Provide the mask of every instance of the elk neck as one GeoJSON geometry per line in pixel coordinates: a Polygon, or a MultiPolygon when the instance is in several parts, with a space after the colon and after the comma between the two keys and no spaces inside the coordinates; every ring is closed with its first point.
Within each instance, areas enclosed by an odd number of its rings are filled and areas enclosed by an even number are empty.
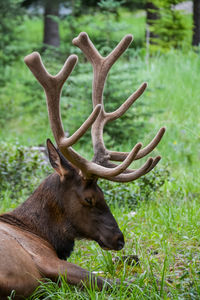
{"type": "Polygon", "coordinates": [[[1,220],[21,228],[29,231],[46,240],[53,246],[56,251],[59,258],[64,259],[69,256],[73,250],[74,244],[74,240],[76,237],[76,232],[63,209],[62,202],[59,196],[60,186],[60,180],[58,175],[55,173],[47,177],[29,198],[23,203],[13,211],[8,214],[4,214],[0,216],[0,220],[1,220]]]}

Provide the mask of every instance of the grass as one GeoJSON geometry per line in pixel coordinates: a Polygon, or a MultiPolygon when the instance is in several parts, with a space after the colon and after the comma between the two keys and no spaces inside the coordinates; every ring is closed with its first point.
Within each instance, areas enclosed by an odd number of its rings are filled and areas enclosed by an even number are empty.
{"type": "MultiPolygon", "coordinates": [[[[44,299],[173,299],[200,299],[200,261],[199,256],[200,242],[200,199],[199,186],[200,152],[199,148],[200,140],[200,112],[199,97],[200,93],[199,76],[200,64],[199,55],[191,51],[171,51],[164,55],[151,56],[147,65],[141,51],[130,52],[130,61],[122,60],[117,63],[109,79],[115,81],[117,86],[119,74],[124,93],[122,103],[130,93],[130,86],[133,85],[133,90],[144,81],[148,81],[148,89],[141,98],[140,112],[144,114],[145,125],[142,141],[145,146],[159,128],[165,124],[167,132],[155,152],[162,155],[162,161],[158,164],[163,168],[168,169],[170,174],[161,189],[154,194],[154,198],[148,201],[143,201],[131,210],[126,204],[120,206],[112,204],[111,208],[125,236],[126,242],[125,248],[118,253],[114,252],[104,252],[95,242],[78,241],[74,251],[69,261],[95,272],[102,276],[112,278],[120,278],[123,283],[119,286],[114,286],[113,290],[98,292],[89,288],[83,291],[68,285],[62,277],[58,283],[47,282],[42,284],[30,299],[39,299],[39,295],[43,295],[44,299]],[[131,266],[122,260],[122,255],[138,255],[139,265],[131,266]],[[112,262],[116,255],[120,258],[117,263],[112,262]],[[133,281],[128,288],[124,281],[133,281]]],[[[43,144],[46,138],[51,136],[48,124],[43,92],[21,60],[5,71],[10,79],[1,91],[2,114],[0,111],[0,138],[11,143],[17,139],[22,145],[34,145],[43,144]]],[[[78,86],[87,88],[91,81],[91,69],[87,68],[87,76],[81,73],[82,64],[72,75],[70,83],[66,85],[64,91],[65,124],[68,131],[76,127],[78,122],[74,114],[82,104],[84,108],[86,99],[84,97],[71,99],[68,91],[73,93],[78,86]],[[66,112],[67,105],[73,103],[70,113],[66,112]]],[[[144,37],[144,15],[139,15],[137,20],[132,18],[129,12],[124,12],[127,21],[126,26],[121,32],[132,27],[133,34],[136,29],[136,40],[140,39],[142,32],[144,37]],[[141,26],[137,27],[139,22],[141,26]]],[[[31,35],[24,35],[31,45],[36,45],[41,39],[41,20],[26,20],[27,28],[31,29],[31,35]]],[[[3,192],[5,201],[1,205],[3,211],[16,204],[10,202],[9,190],[3,192]]],[[[135,137],[131,136],[123,145],[118,146],[118,150],[128,150],[132,148],[135,137]]],[[[102,16],[97,15],[95,19],[97,36],[102,16]]],[[[83,16],[81,30],[91,30],[83,16]]],[[[48,68],[54,72],[59,70],[59,65],[52,65],[47,61],[48,68]]],[[[87,156],[87,148],[77,144],[77,149],[87,156]]],[[[64,31],[66,25],[61,25],[61,34],[63,38],[69,33],[64,31]]],[[[78,117],[82,122],[84,118],[80,111],[78,117]]],[[[132,114],[136,117],[137,111],[133,107],[132,114]]],[[[119,35],[114,31],[114,38],[118,39],[119,35]]],[[[92,32],[95,36],[95,27],[92,32]]],[[[121,201],[123,204],[123,193],[121,201]]]]}
{"type": "MultiPolygon", "coordinates": [[[[199,228],[200,222],[199,199],[179,199],[179,201],[175,201],[166,197],[166,199],[157,199],[149,203],[142,203],[134,215],[124,208],[123,213],[117,209],[113,211],[126,237],[126,245],[124,250],[120,251],[122,253],[107,252],[103,251],[94,242],[78,242],[74,251],[69,261],[96,272],[102,276],[106,276],[110,278],[121,278],[122,281],[128,281],[133,280],[132,284],[127,288],[125,283],[111,291],[96,292],[91,289],[82,292],[76,288],[68,286],[63,278],[61,278],[61,287],[57,284],[51,282],[44,284],[40,287],[40,292],[42,291],[47,299],[63,299],[65,294],[67,299],[165,299],[199,299],[200,291],[200,278],[199,241],[200,235],[199,228]],[[113,258],[119,255],[122,259],[122,255],[131,255],[136,253],[139,258],[139,265],[133,266],[128,265],[120,258],[117,264],[113,262],[113,258]]],[[[37,292],[36,296],[29,299],[37,299],[37,292]]]]}

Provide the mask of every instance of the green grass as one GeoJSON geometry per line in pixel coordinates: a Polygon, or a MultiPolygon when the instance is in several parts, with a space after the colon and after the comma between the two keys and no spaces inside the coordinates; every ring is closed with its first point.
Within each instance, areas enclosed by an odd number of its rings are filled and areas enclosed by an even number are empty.
{"type": "MultiPolygon", "coordinates": [[[[164,163],[168,163],[181,181],[183,180],[189,183],[191,181],[188,178],[191,174],[192,171],[193,177],[197,175],[199,167],[199,152],[198,148],[200,139],[200,123],[197,121],[200,115],[199,96],[199,69],[200,65],[198,55],[191,52],[185,54],[172,52],[166,57],[159,58],[154,62],[150,63],[149,68],[149,75],[148,73],[150,89],[153,88],[153,92],[150,92],[152,97],[151,107],[162,111],[162,113],[155,116],[151,121],[154,124],[163,124],[167,127],[167,131],[165,139],[161,144],[159,148],[163,156],[164,163]]],[[[198,190],[194,179],[194,188],[198,190]]]]}
{"type": "Polygon", "coordinates": [[[199,243],[200,235],[199,228],[200,222],[199,199],[186,198],[177,200],[171,199],[166,196],[166,199],[157,199],[149,203],[142,203],[133,216],[125,207],[123,211],[114,209],[113,211],[126,237],[126,246],[120,253],[103,251],[94,242],[77,242],[75,250],[69,260],[83,267],[94,271],[105,277],[114,278],[121,278],[123,283],[119,286],[115,286],[113,290],[99,292],[88,289],[82,292],[78,289],[67,285],[63,278],[61,286],[51,282],[43,284],[37,293],[29,299],[37,299],[39,291],[45,295],[47,299],[63,299],[64,297],[72,299],[199,299],[200,291],[200,278],[199,243]],[[139,265],[135,266],[131,266],[119,259],[118,263],[113,263],[113,258],[117,256],[128,255],[137,254],[139,258],[139,265]],[[127,289],[126,281],[134,280],[127,289]]]}

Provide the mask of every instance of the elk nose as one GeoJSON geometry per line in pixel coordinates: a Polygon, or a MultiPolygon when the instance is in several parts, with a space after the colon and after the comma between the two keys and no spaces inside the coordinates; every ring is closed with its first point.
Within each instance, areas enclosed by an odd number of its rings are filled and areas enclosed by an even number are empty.
{"type": "Polygon", "coordinates": [[[123,234],[120,234],[117,239],[116,242],[116,250],[121,250],[124,246],[125,243],[124,240],[123,234]]]}

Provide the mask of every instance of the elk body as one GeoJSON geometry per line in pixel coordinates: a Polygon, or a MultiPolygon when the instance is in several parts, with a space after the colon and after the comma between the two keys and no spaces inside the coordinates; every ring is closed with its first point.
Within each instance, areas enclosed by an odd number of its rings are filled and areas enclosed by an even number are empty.
{"type": "Polygon", "coordinates": [[[57,150],[49,139],[47,145],[50,162],[55,172],[43,181],[36,191],[22,204],[13,211],[0,215],[0,298],[4,299],[15,289],[17,298],[29,296],[39,284],[38,281],[44,278],[57,279],[60,274],[66,275],[67,283],[79,285],[83,283],[96,285],[101,289],[105,283],[109,284],[108,280],[98,277],[79,267],[66,261],[74,247],[74,239],[83,238],[96,241],[103,249],[120,250],[124,247],[124,237],[106,203],[102,192],[97,183],[97,178],[104,178],[108,180],[120,182],[128,182],[136,179],[152,170],[159,161],[161,157],[149,158],[141,168],[135,170],[127,168],[133,161],[141,158],[150,153],[157,146],[165,131],[162,127],[152,141],[143,150],[141,142],[134,146],[130,153],[110,151],[105,147],[103,139],[103,129],[106,123],[114,120],[121,116],[142,93],[146,87],[146,82],[134,93],[115,111],[111,113],[105,112],[103,105],[103,89],[108,72],[112,65],[127,48],[132,40],[132,35],[127,35],[107,57],[102,57],[95,48],[86,33],[82,33],[73,40],[74,45],[78,46],[84,53],[93,66],[94,73],[93,86],[93,111],[89,117],[77,131],[69,138],[65,137],[60,114],[60,96],[62,87],[76,63],[77,58],[74,54],[68,58],[61,71],[55,76],[50,75],[44,67],[38,53],[32,53],[25,58],[25,62],[45,90],[50,123],[58,148],[57,150]],[[94,157],[92,161],[88,161],[77,153],[71,146],[88,130],[90,126],[94,151],[94,157]],[[112,161],[122,161],[119,165],[112,161]]]}

